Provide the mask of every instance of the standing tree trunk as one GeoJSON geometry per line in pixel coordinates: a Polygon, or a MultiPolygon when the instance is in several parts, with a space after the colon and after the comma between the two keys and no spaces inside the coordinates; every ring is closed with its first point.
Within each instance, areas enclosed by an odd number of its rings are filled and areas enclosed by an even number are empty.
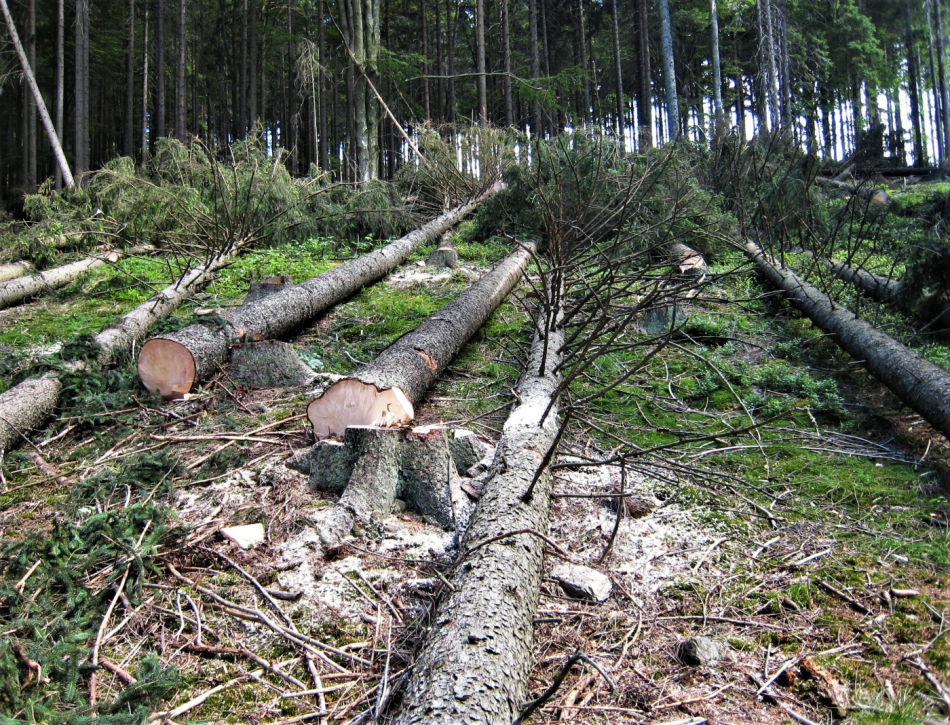
{"type": "Polygon", "coordinates": [[[324,0],[318,0],[318,49],[319,71],[319,94],[318,113],[319,119],[318,123],[319,129],[319,162],[321,170],[327,171],[329,166],[329,146],[327,116],[326,87],[325,19],[326,21],[324,0]]]}
{"type": "Polygon", "coordinates": [[[249,47],[248,72],[248,127],[254,127],[259,118],[258,95],[258,56],[257,19],[258,10],[256,0],[248,0],[249,26],[249,34],[248,43],[249,47]]]}
{"type": "MultiPolygon", "coordinates": [[[[31,191],[35,190],[37,183],[37,142],[36,131],[37,105],[32,93],[25,93],[26,102],[26,125],[25,150],[26,154],[25,175],[26,188],[31,191]]],[[[27,56],[29,65],[35,79],[36,68],[36,15],[35,0],[27,0],[27,56]]]]}
{"type": "Polygon", "coordinates": [[[146,0],[145,4],[143,28],[143,54],[142,93],[142,117],[141,136],[142,162],[144,163],[148,154],[149,146],[148,147],[149,116],[148,112],[149,106],[149,45],[148,41],[149,35],[149,7],[150,3],[146,0]]]}
{"type": "Polygon", "coordinates": [[[661,24],[663,64],[663,72],[665,84],[669,140],[674,141],[678,138],[680,131],[680,122],[672,39],[672,30],[669,6],[669,0],[659,0],[659,4],[661,24]]]}
{"type": "Polygon", "coordinates": [[[175,112],[175,136],[179,141],[184,142],[187,136],[186,127],[186,0],[180,0],[179,4],[176,79],[175,112]]]}
{"type": "Polygon", "coordinates": [[[501,38],[504,76],[502,80],[505,120],[505,126],[510,127],[515,124],[512,85],[512,65],[510,37],[509,0],[500,0],[501,28],[501,38]]]}
{"type": "Polygon", "coordinates": [[[153,139],[161,138],[166,135],[165,126],[165,70],[164,63],[165,57],[164,16],[164,0],[157,0],[156,11],[156,74],[155,113],[154,132],[153,139]]]}
{"type": "Polygon", "coordinates": [[[463,552],[455,564],[451,585],[432,619],[433,626],[412,669],[396,725],[459,723],[486,725],[513,722],[524,706],[532,663],[534,620],[538,607],[545,541],[540,537],[548,534],[550,497],[554,481],[548,469],[538,470],[558,436],[557,409],[554,400],[559,381],[560,349],[565,341],[560,329],[540,331],[535,337],[526,372],[517,389],[518,404],[506,422],[474,514],[465,536],[463,552]],[[526,500],[524,495],[533,484],[532,496],[526,500]]]}
{"type": "Polygon", "coordinates": [[[592,104],[590,70],[587,49],[587,38],[584,5],[584,0],[576,0],[576,13],[577,31],[576,36],[578,64],[581,70],[581,91],[578,102],[582,106],[578,121],[589,127],[591,123],[591,108],[592,104]]]}
{"type": "Polygon", "coordinates": [[[134,76],[135,64],[135,33],[134,26],[135,0],[128,0],[128,33],[127,40],[125,105],[123,123],[123,153],[130,158],[135,158],[134,139],[134,90],[135,80],[134,76]]]}
{"type": "MultiPolygon", "coordinates": [[[[241,41],[238,98],[238,137],[243,138],[247,130],[247,94],[248,72],[248,6],[249,0],[242,0],[241,7],[241,41]]],[[[322,23],[320,29],[322,34],[322,23]]]]}
{"type": "MultiPolygon", "coordinates": [[[[938,81],[941,104],[940,102],[942,116],[944,136],[944,147],[946,157],[950,157],[950,94],[947,83],[945,62],[946,46],[942,17],[942,2],[935,0],[934,5],[934,22],[936,27],[938,68],[938,81]]],[[[944,158],[945,166],[948,158],[944,158]]]]}
{"type": "MultiPolygon", "coordinates": [[[[58,144],[62,143],[64,128],[64,96],[65,60],[65,0],[57,0],[56,36],[56,54],[54,82],[54,132],[58,144]]],[[[63,182],[63,173],[61,165],[57,162],[55,173],[55,185],[58,190],[62,188],[63,182]]],[[[58,154],[62,154],[61,148],[58,154]]]]}
{"type": "Polygon", "coordinates": [[[7,26],[9,34],[17,52],[25,77],[35,101],[61,171],[67,187],[72,187],[74,183],[73,177],[52,121],[49,115],[34,76],[30,68],[25,51],[20,41],[6,0],[0,0],[0,9],[3,13],[7,26]]]}
{"type": "Polygon", "coordinates": [[[76,0],[75,45],[75,61],[74,65],[75,77],[75,167],[78,175],[89,169],[89,6],[89,0],[76,0]]]}
{"type": "Polygon", "coordinates": [[[477,79],[477,99],[480,125],[488,126],[486,70],[485,27],[485,0],[476,0],[476,35],[477,79]]]}
{"type": "Polygon", "coordinates": [[[652,88],[651,80],[652,76],[649,37],[649,11],[648,0],[636,0],[637,6],[637,32],[639,67],[639,77],[637,110],[639,131],[638,135],[639,147],[641,151],[653,147],[653,121],[652,88]]]}
{"type": "Polygon", "coordinates": [[[242,307],[219,318],[221,324],[214,328],[203,325],[193,325],[175,333],[151,339],[144,345],[138,361],[138,371],[145,387],[166,397],[180,398],[227,359],[230,346],[247,336],[265,339],[278,339],[286,336],[330,307],[383,277],[403,262],[416,248],[437,238],[478,206],[479,199],[458,207],[385,247],[367,255],[349,261],[337,268],[253,304],[242,307]]]}
{"type": "Polygon", "coordinates": [[[355,166],[356,181],[363,182],[378,178],[379,156],[379,109],[377,101],[369,86],[370,75],[375,72],[378,61],[380,48],[380,0],[346,0],[341,3],[341,27],[349,56],[348,77],[348,87],[349,101],[352,112],[351,130],[353,134],[351,153],[355,166]]]}
{"type": "Polygon", "coordinates": [[[914,46],[910,4],[908,0],[903,0],[903,7],[906,33],[905,44],[907,56],[911,110],[911,117],[914,140],[914,162],[916,166],[923,167],[927,165],[927,156],[923,141],[921,125],[921,110],[919,92],[919,80],[916,54],[914,46]]]}
{"type": "Polygon", "coordinates": [[[611,0],[613,48],[615,71],[616,113],[617,117],[615,125],[617,136],[625,150],[626,144],[624,131],[625,127],[624,99],[619,24],[619,0],[611,0]]]}
{"type": "Polygon", "coordinates": [[[714,138],[717,143],[725,133],[722,93],[722,82],[719,37],[719,29],[717,0],[710,0],[712,54],[713,84],[714,118],[714,138]]]}
{"type": "Polygon", "coordinates": [[[430,73],[429,62],[429,35],[425,0],[420,0],[419,8],[422,42],[422,47],[423,65],[422,69],[423,75],[422,83],[423,89],[423,104],[425,117],[426,121],[431,121],[432,116],[431,111],[430,86],[429,73],[430,73]]]}
{"type": "MultiPolygon", "coordinates": [[[[529,40],[532,68],[532,78],[537,79],[541,76],[540,53],[538,31],[538,10],[537,6],[538,0],[529,0],[529,40]]],[[[542,126],[542,114],[540,102],[536,98],[532,104],[532,131],[536,139],[540,139],[543,135],[542,126]]]]}

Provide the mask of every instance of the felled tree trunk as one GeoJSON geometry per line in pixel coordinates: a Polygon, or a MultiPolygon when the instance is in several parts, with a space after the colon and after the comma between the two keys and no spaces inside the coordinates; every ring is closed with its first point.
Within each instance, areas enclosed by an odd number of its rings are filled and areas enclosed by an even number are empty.
{"type": "Polygon", "coordinates": [[[791,271],[780,267],[765,256],[762,250],[752,242],[746,242],[745,251],[765,278],[776,287],[817,326],[832,337],[839,346],[857,360],[862,361],[866,368],[905,403],[946,436],[950,437],[950,374],[878,330],[849,311],[833,302],[829,297],[791,271]]]}
{"type": "Polygon", "coordinates": [[[33,271],[33,266],[30,262],[24,261],[20,261],[10,263],[0,264],[0,282],[4,282],[10,280],[26,275],[33,271]]]}
{"type": "Polygon", "coordinates": [[[517,388],[519,403],[508,419],[462,547],[461,561],[456,562],[449,592],[439,604],[430,633],[412,669],[401,710],[393,721],[400,725],[465,723],[469,725],[511,723],[524,705],[532,660],[533,638],[542,571],[544,540],[533,534],[506,535],[527,528],[546,535],[549,528],[549,506],[552,478],[548,470],[542,471],[527,502],[523,498],[557,435],[557,407],[548,408],[558,385],[559,350],[563,345],[563,336],[557,329],[535,338],[526,374],[517,388]]]}
{"type": "Polygon", "coordinates": [[[912,313],[912,307],[906,304],[902,295],[902,286],[900,282],[884,276],[874,274],[862,269],[855,268],[843,262],[828,260],[828,266],[836,277],[855,286],[874,300],[881,303],[892,304],[905,312],[912,313]]]}
{"type": "Polygon", "coordinates": [[[128,254],[140,253],[151,247],[137,247],[126,253],[114,250],[101,255],[93,256],[59,267],[47,270],[38,274],[25,276],[0,283],[0,310],[33,297],[44,294],[69,284],[86,272],[109,263],[114,263],[128,254]]]}
{"type": "Polygon", "coordinates": [[[705,259],[699,252],[684,244],[680,243],[674,243],[669,247],[670,255],[678,265],[680,273],[692,277],[701,278],[708,273],[708,269],[705,259]]]}
{"type": "Polygon", "coordinates": [[[48,375],[43,377],[28,379],[0,395],[0,453],[14,448],[23,441],[26,432],[37,427],[47,419],[55,409],[62,389],[62,384],[57,376],[48,375]]]}
{"type": "Polygon", "coordinates": [[[484,196],[447,212],[382,249],[349,261],[338,267],[307,281],[213,319],[211,324],[195,324],[174,333],[153,338],[144,345],[138,360],[138,371],[144,387],[168,398],[180,398],[227,359],[231,345],[246,339],[281,339],[310,322],[327,309],[380,279],[405,261],[417,247],[430,242],[460,221],[479,204],[484,196]]]}
{"type": "Polygon", "coordinates": [[[816,177],[815,181],[820,185],[831,188],[838,188],[860,196],[869,200],[872,204],[879,205],[887,205],[891,203],[891,198],[887,192],[882,189],[866,186],[858,185],[834,179],[822,177],[816,177]]]}
{"type": "Polygon", "coordinates": [[[132,354],[134,344],[143,340],[150,325],[172,313],[211,280],[215,272],[229,264],[240,250],[235,248],[228,253],[215,256],[210,260],[191,269],[179,279],[124,316],[118,324],[99,333],[95,339],[99,349],[98,362],[103,365],[113,364],[119,352],[127,349],[132,354]]]}
{"type": "MultiPolygon", "coordinates": [[[[130,312],[115,326],[102,331],[94,338],[98,346],[97,362],[104,367],[115,363],[120,353],[143,339],[149,325],[174,311],[210,280],[214,272],[229,263],[236,254],[236,250],[228,254],[215,257],[210,261],[193,268],[181,278],[130,312]]],[[[39,426],[54,413],[63,386],[57,374],[50,373],[40,378],[29,378],[0,395],[0,451],[14,447],[24,440],[26,432],[39,426]]],[[[78,370],[84,363],[74,362],[71,367],[78,370]]]]}
{"type": "Polygon", "coordinates": [[[414,417],[414,406],[419,403],[428,388],[519,282],[535,249],[535,242],[529,242],[511,254],[497,266],[415,330],[401,338],[387,349],[356,376],[342,379],[328,388],[323,395],[310,403],[307,412],[317,440],[342,436],[348,426],[389,426],[409,423],[414,417]]]}

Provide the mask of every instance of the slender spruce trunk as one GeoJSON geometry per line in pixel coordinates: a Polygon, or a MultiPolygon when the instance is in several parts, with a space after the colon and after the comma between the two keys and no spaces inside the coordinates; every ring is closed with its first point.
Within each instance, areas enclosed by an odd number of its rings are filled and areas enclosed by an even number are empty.
{"type": "Polygon", "coordinates": [[[659,4],[661,25],[663,64],[663,72],[665,84],[668,125],[668,133],[670,141],[674,141],[678,138],[680,130],[679,104],[676,86],[676,78],[672,40],[672,30],[669,6],[669,0],[660,0],[659,4]]]}
{"type": "Polygon", "coordinates": [[[156,62],[155,107],[154,134],[152,140],[166,136],[165,123],[165,63],[164,0],[157,0],[156,9],[156,46],[155,50],[156,62]]]}
{"type": "Polygon", "coordinates": [[[482,126],[488,126],[486,71],[485,26],[485,0],[476,0],[476,41],[477,75],[477,95],[479,122],[482,126]]]}
{"type": "Polygon", "coordinates": [[[186,129],[186,0],[180,0],[179,4],[178,21],[176,81],[175,108],[175,135],[178,140],[184,142],[187,134],[186,129]]]}
{"type": "Polygon", "coordinates": [[[919,91],[919,80],[916,54],[914,46],[910,4],[908,0],[903,0],[903,7],[905,23],[905,44],[907,56],[911,110],[911,117],[914,141],[914,162],[916,166],[923,167],[927,165],[927,155],[923,140],[921,124],[921,109],[919,91]]]}
{"type": "Polygon", "coordinates": [[[127,157],[134,158],[135,154],[134,143],[134,91],[135,79],[134,75],[135,69],[135,29],[134,25],[135,5],[135,0],[128,0],[128,31],[126,52],[125,105],[123,123],[123,152],[127,157]]]}

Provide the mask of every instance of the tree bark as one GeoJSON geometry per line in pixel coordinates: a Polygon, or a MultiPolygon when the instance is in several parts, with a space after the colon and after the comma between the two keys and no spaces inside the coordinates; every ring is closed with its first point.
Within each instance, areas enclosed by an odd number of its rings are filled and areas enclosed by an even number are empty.
{"type": "Polygon", "coordinates": [[[30,378],[0,395],[0,453],[11,450],[24,440],[26,432],[41,425],[55,409],[62,389],[62,382],[55,376],[46,376],[39,378],[30,378]]]}
{"type": "Polygon", "coordinates": [[[903,5],[906,37],[905,42],[907,54],[909,84],[911,107],[911,117],[914,141],[915,166],[927,166],[927,156],[923,141],[921,125],[921,110],[919,94],[919,81],[916,54],[914,47],[910,5],[908,0],[903,0],[903,5]]]}
{"type": "MultiPolygon", "coordinates": [[[[26,108],[26,132],[25,142],[26,162],[25,167],[26,171],[25,178],[26,190],[35,191],[37,183],[37,145],[36,128],[37,106],[33,93],[28,93],[26,108]]],[[[36,13],[35,0],[27,0],[27,50],[28,64],[35,78],[36,68],[36,13]]]]}
{"type": "Polygon", "coordinates": [[[58,191],[63,187],[63,171],[61,163],[66,161],[62,148],[56,151],[56,146],[61,144],[63,138],[64,120],[64,86],[65,64],[65,23],[64,6],[65,0],[57,0],[56,39],[54,82],[54,134],[57,140],[53,146],[57,162],[55,170],[55,186],[58,191]]]}
{"type": "Polygon", "coordinates": [[[190,391],[197,382],[205,378],[219,365],[227,360],[229,347],[247,336],[279,340],[335,304],[380,279],[401,264],[417,247],[432,241],[460,221],[479,204],[480,198],[458,207],[385,247],[369,254],[347,262],[335,269],[258,302],[217,318],[215,328],[205,325],[192,325],[174,333],[153,338],[144,345],[138,361],[139,375],[145,387],[166,397],[179,398],[190,391]]]}
{"type": "Polygon", "coordinates": [[[476,53],[477,75],[477,96],[479,119],[480,126],[488,126],[486,67],[485,34],[485,5],[484,0],[476,0],[476,53]]]}
{"type": "Polygon", "coordinates": [[[532,661],[533,638],[543,564],[544,541],[534,534],[509,534],[530,529],[545,535],[549,529],[549,506],[552,478],[548,470],[537,470],[557,438],[557,408],[551,403],[559,382],[558,369],[564,338],[558,329],[536,335],[526,373],[518,387],[518,405],[507,420],[475,512],[466,533],[462,555],[455,565],[450,592],[439,604],[430,633],[412,669],[400,712],[394,717],[396,725],[465,723],[469,725],[511,723],[524,707],[532,661]],[[533,495],[526,501],[523,497],[534,480],[533,495]]]}
{"type": "Polygon", "coordinates": [[[60,138],[56,132],[31,69],[25,52],[18,35],[6,0],[0,0],[0,9],[2,9],[9,33],[17,52],[28,84],[32,93],[61,171],[67,187],[72,187],[74,183],[72,174],[60,143],[60,138]]]}
{"type": "Polygon", "coordinates": [[[619,20],[619,0],[611,0],[613,50],[615,71],[616,113],[617,117],[615,125],[617,136],[625,151],[626,145],[624,130],[625,126],[624,99],[619,20]]]}
{"type": "MultiPolygon", "coordinates": [[[[93,256],[34,275],[25,276],[0,283],[0,309],[6,308],[33,297],[44,294],[70,283],[86,272],[109,263],[114,263],[127,254],[119,251],[111,251],[101,255],[93,256]]],[[[136,247],[127,253],[133,254],[142,252],[152,247],[136,247]]]]}
{"type": "Polygon", "coordinates": [[[90,12],[89,0],[76,0],[75,57],[75,140],[75,165],[77,174],[87,171],[90,163],[89,150],[89,37],[90,12]]]}
{"type": "Polygon", "coordinates": [[[134,74],[135,66],[135,33],[134,26],[135,0],[128,0],[128,34],[127,41],[125,105],[123,123],[123,153],[130,158],[135,158],[134,139],[134,92],[135,78],[134,74]]]}
{"type": "Polygon", "coordinates": [[[165,50],[164,23],[165,18],[164,7],[164,0],[157,0],[156,11],[156,72],[155,115],[153,140],[166,136],[165,123],[165,50]]]}
{"type": "Polygon", "coordinates": [[[512,62],[510,38],[509,0],[500,0],[501,28],[501,38],[504,76],[502,80],[505,120],[506,127],[511,127],[515,124],[512,85],[512,62]]]}
{"type": "Polygon", "coordinates": [[[638,110],[639,140],[639,147],[641,151],[653,147],[653,108],[652,104],[651,63],[649,37],[649,11],[647,0],[636,0],[638,11],[637,33],[639,64],[638,110]]]}
{"type": "MultiPolygon", "coordinates": [[[[539,79],[541,72],[541,64],[538,31],[538,15],[537,0],[529,0],[529,43],[532,67],[532,79],[539,79]]],[[[532,134],[539,140],[543,136],[542,123],[542,114],[540,102],[535,99],[532,104],[532,134]]]]}
{"type": "MultiPolygon", "coordinates": [[[[945,62],[946,46],[942,17],[942,0],[934,0],[934,20],[936,27],[938,67],[938,81],[941,104],[940,102],[943,123],[944,141],[945,156],[950,157],[950,94],[947,83],[945,62]]],[[[944,158],[944,166],[949,159],[944,158]]]]}
{"type": "Polygon", "coordinates": [[[24,261],[20,261],[10,263],[0,264],[0,282],[3,282],[21,277],[28,274],[33,271],[33,266],[30,262],[24,261]]]}
{"type": "Polygon", "coordinates": [[[945,436],[950,437],[950,374],[862,320],[789,270],[780,268],[774,261],[767,259],[762,250],[752,242],[745,244],[745,251],[765,278],[776,287],[821,330],[830,335],[839,346],[857,360],[862,362],[869,371],[905,403],[945,436]]]}
{"type": "Polygon", "coordinates": [[[399,425],[409,423],[414,417],[414,409],[434,381],[519,282],[535,249],[535,243],[531,242],[509,255],[503,262],[462,293],[452,302],[412,332],[398,340],[355,376],[338,381],[310,404],[307,411],[316,440],[342,436],[348,426],[399,425]]]}
{"type": "Polygon", "coordinates": [[[187,0],[180,0],[179,4],[176,77],[175,102],[175,136],[179,141],[184,142],[187,136],[186,127],[186,4],[187,0]]]}
{"type": "Polygon", "coordinates": [[[891,198],[885,190],[865,185],[859,185],[823,177],[816,177],[816,183],[823,186],[834,188],[840,188],[853,194],[857,194],[877,205],[887,205],[891,203],[891,198]]]}
{"type": "Polygon", "coordinates": [[[669,6],[669,0],[660,0],[659,4],[661,24],[663,63],[663,71],[667,106],[668,132],[670,141],[675,141],[678,137],[680,130],[680,124],[672,39],[672,31],[669,6]]]}
{"type": "Polygon", "coordinates": [[[717,0],[711,0],[710,4],[712,53],[714,117],[714,138],[717,144],[725,132],[724,125],[724,118],[722,100],[722,86],[721,65],[719,41],[719,30],[717,0]]]}

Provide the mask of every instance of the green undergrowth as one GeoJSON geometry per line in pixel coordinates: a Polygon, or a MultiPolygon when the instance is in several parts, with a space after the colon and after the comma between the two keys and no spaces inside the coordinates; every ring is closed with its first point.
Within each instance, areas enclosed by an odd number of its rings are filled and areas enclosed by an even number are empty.
{"type": "Polygon", "coordinates": [[[141,722],[159,701],[174,694],[178,684],[175,668],[163,667],[156,656],[143,652],[131,670],[138,682],[116,694],[103,687],[95,704],[90,703],[91,649],[111,601],[121,593],[135,606],[142,601],[142,583],[158,573],[158,553],[175,542],[178,535],[172,513],[156,501],[169,491],[176,465],[165,452],[139,454],[84,480],[57,504],[47,530],[23,531],[18,539],[7,537],[0,550],[0,624],[5,636],[0,641],[0,722],[57,723],[101,722],[130,724],[141,722]]]}

